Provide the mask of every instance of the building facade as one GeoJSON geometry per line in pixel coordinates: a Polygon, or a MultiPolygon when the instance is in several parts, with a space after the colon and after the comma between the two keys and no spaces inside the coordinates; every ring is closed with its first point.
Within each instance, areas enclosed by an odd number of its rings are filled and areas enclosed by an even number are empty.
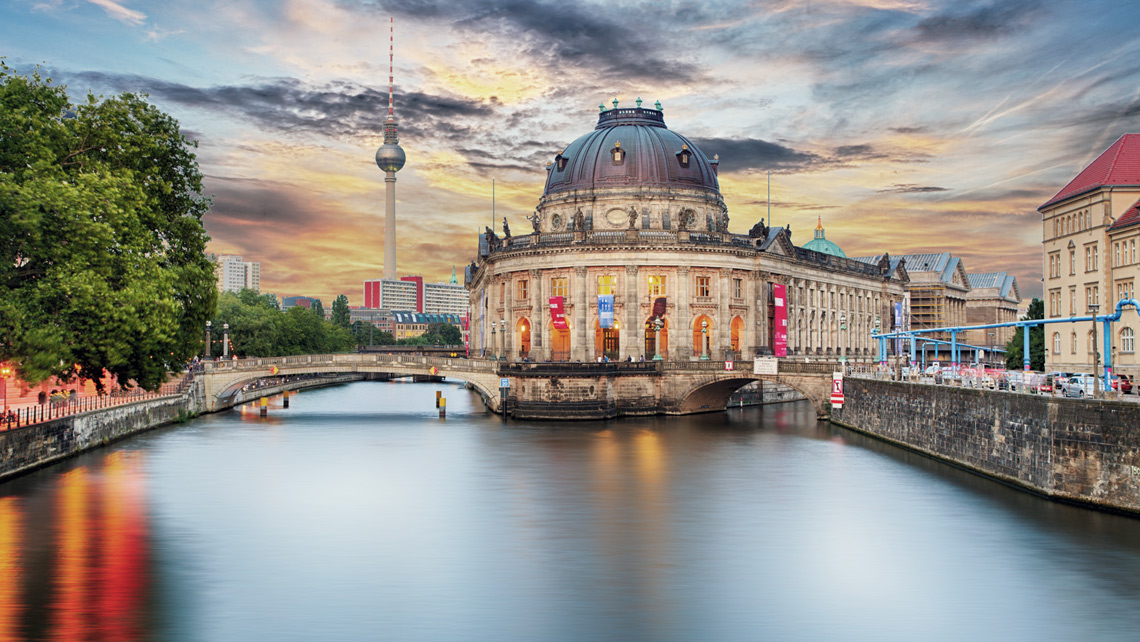
{"type": "Polygon", "coordinates": [[[450,283],[424,283],[424,312],[430,314],[450,314],[466,316],[468,308],[468,294],[465,287],[454,281],[450,283]]]}
{"type": "Polygon", "coordinates": [[[250,289],[260,293],[260,263],[244,261],[242,256],[221,254],[215,258],[215,272],[217,280],[217,287],[220,292],[238,292],[244,289],[250,289]]]}
{"type": "MultiPolygon", "coordinates": [[[[1015,276],[1004,272],[968,274],[969,291],[966,302],[966,319],[968,325],[981,325],[1014,322],[1018,320],[1018,308],[1022,301],[1015,276]]],[[[966,333],[966,342],[976,346],[985,346],[988,352],[996,348],[1003,348],[1013,337],[1018,328],[1010,327],[971,330],[966,333]]],[[[1004,357],[996,356],[989,359],[995,363],[1003,361],[1004,357]]]]}
{"type": "MultiPolygon", "coordinates": [[[[1140,134],[1124,134],[1039,209],[1043,223],[1043,267],[1046,318],[1090,316],[1094,305],[1102,316],[1113,311],[1118,300],[1136,297],[1134,286],[1140,276],[1140,257],[1133,248],[1140,240],[1140,134]]],[[[1093,372],[1094,332],[1091,321],[1046,324],[1046,371],[1093,372]]],[[[1110,348],[1116,371],[1136,377],[1140,372],[1135,346],[1136,333],[1140,328],[1136,313],[1130,309],[1112,326],[1110,348]]],[[[1098,362],[1103,363],[1104,341],[1102,324],[1097,324],[1095,346],[1098,362]]]]}
{"type": "Polygon", "coordinates": [[[875,323],[903,297],[906,269],[890,270],[890,261],[869,264],[794,246],[788,228],[771,228],[759,221],[747,235],[728,233],[728,212],[719,189],[716,157],[710,159],[688,139],[668,129],[660,109],[602,108],[595,130],[569,144],[547,167],[547,180],[527,234],[512,237],[506,228],[501,239],[490,227],[481,235],[479,255],[465,271],[469,293],[471,354],[504,355],[509,359],[593,361],[599,359],[747,359],[780,351],[785,337],[788,355],[840,357],[872,361],[878,350],[870,335],[875,323]]]}

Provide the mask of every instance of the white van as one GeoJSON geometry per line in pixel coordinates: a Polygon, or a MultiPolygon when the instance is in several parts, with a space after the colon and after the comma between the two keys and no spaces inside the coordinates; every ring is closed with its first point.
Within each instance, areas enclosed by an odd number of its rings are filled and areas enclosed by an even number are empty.
{"type": "Polygon", "coordinates": [[[1062,390],[1065,397],[1092,397],[1094,394],[1094,375],[1087,373],[1078,373],[1070,376],[1064,383],[1062,390]]]}

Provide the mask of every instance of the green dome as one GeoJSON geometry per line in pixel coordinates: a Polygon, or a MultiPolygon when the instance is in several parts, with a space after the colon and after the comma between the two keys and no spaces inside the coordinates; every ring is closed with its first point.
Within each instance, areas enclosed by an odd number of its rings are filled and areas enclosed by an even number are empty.
{"type": "Polygon", "coordinates": [[[815,233],[815,238],[807,243],[802,248],[842,258],[847,258],[845,254],[839,246],[825,238],[823,225],[820,218],[815,233]]]}

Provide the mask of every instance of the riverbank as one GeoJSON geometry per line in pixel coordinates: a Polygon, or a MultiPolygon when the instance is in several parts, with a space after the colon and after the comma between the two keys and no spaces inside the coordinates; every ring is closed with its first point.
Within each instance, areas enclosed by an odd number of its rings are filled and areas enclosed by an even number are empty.
{"type": "MultiPolygon", "coordinates": [[[[204,406],[200,386],[192,380],[181,394],[164,396],[99,408],[0,432],[0,483],[122,439],[165,425],[187,420],[203,413],[204,406]]],[[[292,391],[338,385],[360,380],[362,375],[343,375],[294,381],[249,391],[243,397],[245,402],[282,393],[285,389],[292,391]]]]}

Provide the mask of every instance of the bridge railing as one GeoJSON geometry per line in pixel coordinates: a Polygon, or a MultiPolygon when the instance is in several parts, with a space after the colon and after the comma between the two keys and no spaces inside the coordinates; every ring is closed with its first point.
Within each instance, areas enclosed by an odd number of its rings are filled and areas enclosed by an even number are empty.
{"type": "Polygon", "coordinates": [[[300,355],[278,357],[254,358],[203,362],[201,365],[204,372],[216,372],[264,369],[273,366],[284,367],[383,364],[396,364],[414,367],[421,366],[436,366],[447,369],[481,372],[494,372],[499,366],[493,362],[468,359],[464,357],[444,357],[424,355],[367,353],[338,353],[334,354],[300,355]]]}
{"type": "Polygon", "coordinates": [[[663,362],[624,362],[616,361],[603,363],[589,362],[555,362],[509,363],[500,365],[498,371],[503,376],[516,375],[541,376],[583,376],[617,374],[625,375],[634,374],[651,374],[661,372],[663,362]]]}

